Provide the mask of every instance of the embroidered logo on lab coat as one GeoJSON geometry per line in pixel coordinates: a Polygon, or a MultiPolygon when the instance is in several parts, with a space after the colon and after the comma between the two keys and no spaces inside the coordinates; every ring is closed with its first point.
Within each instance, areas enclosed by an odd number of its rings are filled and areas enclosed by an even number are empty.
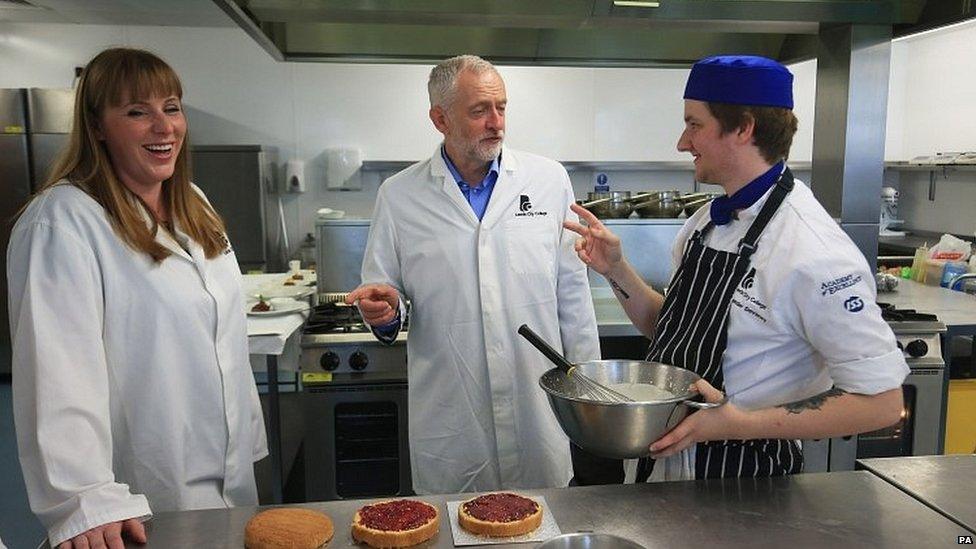
{"type": "Polygon", "coordinates": [[[226,235],[221,235],[221,239],[223,244],[225,248],[222,253],[223,255],[227,255],[233,252],[233,250],[230,244],[229,240],[226,235]]]}
{"type": "Polygon", "coordinates": [[[519,196],[519,203],[518,212],[514,213],[516,217],[523,217],[546,216],[547,212],[544,211],[534,210],[529,196],[524,194],[519,196]]]}

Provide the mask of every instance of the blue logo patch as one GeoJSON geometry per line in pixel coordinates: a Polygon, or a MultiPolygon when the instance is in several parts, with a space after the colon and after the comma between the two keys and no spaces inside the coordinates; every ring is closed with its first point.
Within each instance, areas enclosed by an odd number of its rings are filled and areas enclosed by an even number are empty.
{"type": "Polygon", "coordinates": [[[844,307],[847,311],[852,313],[856,313],[864,309],[864,303],[861,297],[855,295],[848,298],[844,301],[844,307]]]}

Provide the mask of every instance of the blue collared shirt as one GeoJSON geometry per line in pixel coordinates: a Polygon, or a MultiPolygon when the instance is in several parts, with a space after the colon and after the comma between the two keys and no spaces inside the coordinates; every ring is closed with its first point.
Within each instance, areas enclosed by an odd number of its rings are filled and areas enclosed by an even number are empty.
{"type": "Polygon", "coordinates": [[[462,176],[446,153],[446,148],[442,145],[441,152],[442,157],[464,196],[473,210],[478,219],[482,219],[487,208],[495,184],[499,175],[500,156],[495,158],[491,163],[488,172],[479,184],[473,186],[463,180],[462,176]]]}

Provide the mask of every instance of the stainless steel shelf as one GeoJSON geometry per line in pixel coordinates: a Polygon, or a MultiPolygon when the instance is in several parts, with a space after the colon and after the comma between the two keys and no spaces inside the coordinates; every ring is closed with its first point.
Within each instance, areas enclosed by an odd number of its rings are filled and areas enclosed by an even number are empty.
{"type": "Polygon", "coordinates": [[[976,164],[914,164],[907,162],[897,161],[899,162],[885,162],[885,168],[898,171],[909,171],[932,172],[944,171],[948,172],[955,171],[976,171],[976,164]]]}
{"type": "MultiPolygon", "coordinates": [[[[561,161],[560,163],[569,171],[589,170],[594,171],[691,171],[695,168],[691,161],[561,161]]],[[[363,160],[362,169],[366,171],[399,171],[416,162],[407,160],[363,160]]],[[[790,167],[794,170],[806,171],[811,169],[811,162],[789,162],[790,167]]]]}

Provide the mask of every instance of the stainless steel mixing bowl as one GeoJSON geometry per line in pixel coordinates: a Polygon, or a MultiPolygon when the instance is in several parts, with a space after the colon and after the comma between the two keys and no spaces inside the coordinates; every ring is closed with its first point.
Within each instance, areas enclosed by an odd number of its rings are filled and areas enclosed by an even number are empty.
{"type": "Polygon", "coordinates": [[[579,385],[557,368],[549,369],[539,380],[541,388],[547,393],[550,404],[562,429],[572,441],[589,452],[609,458],[626,459],[649,456],[650,445],[686,417],[692,409],[714,408],[725,403],[706,403],[694,401],[700,395],[688,387],[701,378],[690,370],[655,362],[628,360],[600,360],[580,363],[575,365],[579,372],[604,385],[620,383],[649,383],[675,394],[673,399],[642,402],[611,403],[582,398],[578,393],[579,385]]]}
{"type": "Polygon", "coordinates": [[[558,536],[550,539],[539,545],[537,549],[645,549],[642,545],[625,538],[609,534],[597,533],[572,533],[558,536]]]}

